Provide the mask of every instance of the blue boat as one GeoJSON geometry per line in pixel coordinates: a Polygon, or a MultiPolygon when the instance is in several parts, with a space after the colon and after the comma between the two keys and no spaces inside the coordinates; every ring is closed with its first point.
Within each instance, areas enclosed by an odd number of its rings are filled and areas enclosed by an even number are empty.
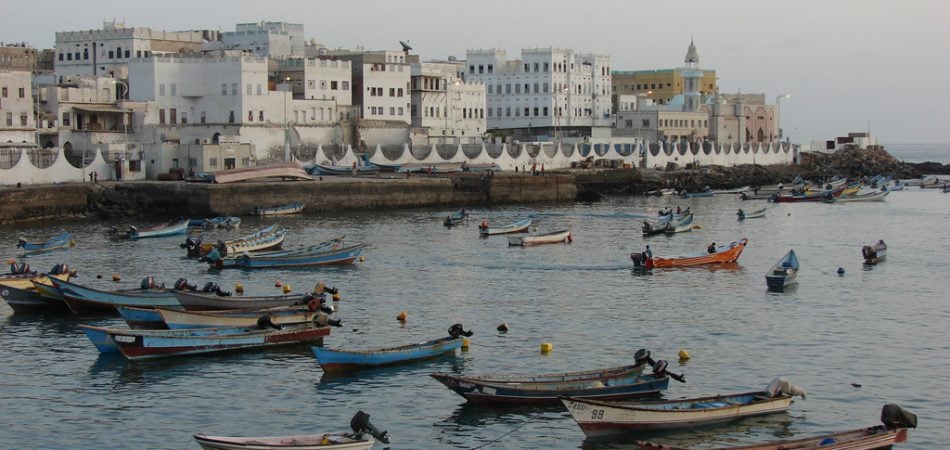
{"type": "Polygon", "coordinates": [[[227,260],[227,265],[222,258],[211,262],[212,268],[225,268],[229,267],[250,269],[261,268],[299,268],[329,265],[340,265],[351,264],[362,255],[366,244],[358,244],[338,249],[315,252],[307,252],[276,256],[260,256],[252,254],[242,254],[227,260]]]}
{"type": "Polygon", "coordinates": [[[467,219],[469,215],[467,211],[463,208],[449,215],[444,219],[443,223],[446,227],[450,227],[455,225],[461,223],[467,219]]]}
{"type": "Polygon", "coordinates": [[[155,308],[142,308],[126,306],[118,306],[114,308],[128,325],[132,329],[168,329],[160,313],[155,308]]]}
{"type": "Polygon", "coordinates": [[[16,248],[23,248],[26,253],[37,253],[72,247],[74,244],[71,233],[65,231],[40,243],[30,243],[24,238],[20,237],[16,248]]]}
{"type": "Polygon", "coordinates": [[[304,209],[305,205],[302,203],[292,203],[290,204],[266,208],[262,207],[257,207],[251,212],[255,215],[259,216],[282,215],[286,215],[299,213],[304,209]]]}
{"type": "Polygon", "coordinates": [[[461,347],[463,342],[463,336],[471,336],[471,331],[465,332],[459,324],[449,329],[450,336],[418,343],[399,346],[368,350],[356,350],[330,349],[322,347],[312,347],[312,351],[324,372],[329,373],[364,369],[429,359],[453,352],[461,347]]]}
{"type": "Polygon", "coordinates": [[[357,175],[374,174],[379,169],[374,165],[368,162],[368,165],[359,165],[353,166],[316,164],[305,169],[311,175],[357,175]]]}
{"type": "Polygon", "coordinates": [[[258,328],[240,327],[202,328],[174,330],[126,330],[113,328],[109,328],[80,324],[79,327],[101,353],[117,353],[120,351],[118,346],[113,337],[117,333],[125,332],[134,333],[138,336],[149,336],[156,337],[169,336],[170,332],[175,332],[174,335],[183,336],[201,337],[206,336],[217,336],[244,333],[258,328]]]}
{"type": "Polygon", "coordinates": [[[121,291],[106,291],[87,287],[67,281],[50,278],[61,298],[65,301],[70,310],[78,314],[93,311],[114,310],[118,306],[130,306],[142,308],[150,308],[159,306],[173,308],[182,308],[174,294],[174,290],[161,288],[136,289],[121,291]]]}
{"type": "Polygon", "coordinates": [[[793,249],[788,251],[769,271],[766,275],[766,281],[769,290],[781,292],[787,286],[795,282],[797,277],[797,273],[799,269],[799,262],[793,249]]]}
{"type": "Polygon", "coordinates": [[[167,223],[141,228],[131,226],[128,232],[129,239],[137,239],[169,236],[187,233],[189,219],[180,219],[171,221],[167,223]]]}

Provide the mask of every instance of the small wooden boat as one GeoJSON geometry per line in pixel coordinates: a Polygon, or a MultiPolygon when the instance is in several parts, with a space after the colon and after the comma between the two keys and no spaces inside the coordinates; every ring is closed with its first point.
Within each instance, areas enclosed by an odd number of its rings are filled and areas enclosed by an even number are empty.
{"type": "Polygon", "coordinates": [[[670,222],[670,226],[663,232],[668,236],[677,233],[686,232],[690,232],[693,228],[693,214],[689,214],[684,217],[680,219],[675,218],[670,222]]]}
{"type": "Polygon", "coordinates": [[[587,437],[600,437],[639,430],[682,429],[728,422],[742,418],[786,411],[791,405],[794,395],[804,396],[804,391],[788,384],[785,380],[776,379],[766,390],[677,400],[647,401],[610,401],[576,398],[565,396],[561,400],[587,437]]]}
{"type": "Polygon", "coordinates": [[[793,193],[789,194],[774,194],[770,199],[773,203],[792,202],[817,202],[835,200],[840,196],[844,189],[842,186],[836,189],[812,193],[801,193],[797,194],[793,193]]]}
{"type": "Polygon", "coordinates": [[[206,311],[240,309],[255,309],[281,307],[287,307],[306,304],[315,297],[318,301],[324,292],[263,296],[223,296],[212,293],[203,293],[180,290],[173,293],[182,309],[189,311],[206,311]]]}
{"type": "Polygon", "coordinates": [[[61,299],[53,299],[45,297],[37,290],[36,285],[53,286],[49,278],[55,278],[68,281],[72,274],[64,264],[57,264],[48,274],[38,274],[28,278],[0,278],[0,296],[11,308],[15,313],[32,312],[48,312],[52,311],[63,312],[69,311],[66,305],[61,299]]]}
{"type": "Polygon", "coordinates": [[[768,289],[781,292],[787,286],[795,282],[797,277],[797,273],[799,269],[799,262],[794,250],[789,250],[769,271],[765,276],[768,289]]]}
{"type": "Polygon", "coordinates": [[[896,191],[903,190],[905,186],[906,185],[899,183],[901,182],[896,182],[896,183],[890,186],[886,186],[882,189],[889,191],[896,191]]]}
{"type": "Polygon", "coordinates": [[[751,186],[742,186],[742,187],[730,189],[726,189],[712,190],[711,192],[716,195],[729,194],[740,194],[745,192],[751,189],[751,186]]]}
{"type": "MultiPolygon", "coordinates": [[[[315,326],[309,323],[301,326],[289,326],[278,329],[267,327],[263,329],[213,328],[171,330],[137,330],[88,326],[83,326],[84,331],[103,334],[108,337],[103,341],[111,340],[122,355],[131,360],[141,360],[175,356],[181,356],[226,351],[319,342],[330,333],[330,326],[315,326]]],[[[95,344],[97,339],[90,338],[95,344]]]]}
{"type": "Polygon", "coordinates": [[[269,449],[306,450],[370,450],[375,442],[374,438],[386,444],[390,442],[389,433],[385,431],[380,431],[369,422],[369,415],[360,410],[351,420],[350,425],[352,433],[343,432],[285,436],[260,437],[211,436],[204,434],[195,434],[194,439],[204,450],[260,450],[269,449]]]}
{"type": "Polygon", "coordinates": [[[300,213],[304,209],[305,205],[302,203],[293,203],[289,204],[271,207],[257,207],[251,212],[255,215],[260,216],[285,215],[288,215],[300,213]]]}
{"type": "Polygon", "coordinates": [[[673,217],[672,215],[662,216],[659,220],[654,221],[648,220],[644,220],[641,227],[643,237],[651,236],[665,233],[672,225],[673,217]]]}
{"type": "Polygon", "coordinates": [[[132,225],[128,231],[128,238],[133,239],[151,238],[158,237],[163,237],[187,233],[189,219],[178,219],[162,224],[139,228],[132,225]]]}
{"type": "Polygon", "coordinates": [[[865,245],[862,249],[862,255],[864,259],[864,264],[873,265],[883,261],[886,259],[887,247],[886,243],[882,240],[880,240],[876,243],[871,245],[865,245]]]}
{"type": "Polygon", "coordinates": [[[282,248],[281,247],[289,230],[288,228],[282,228],[271,233],[256,238],[246,239],[236,242],[229,243],[225,242],[220,243],[217,247],[219,252],[223,252],[224,255],[235,255],[244,252],[257,252],[282,248]]]}
{"type": "Polygon", "coordinates": [[[465,331],[459,323],[449,328],[449,336],[424,342],[399,346],[368,350],[356,350],[330,349],[322,347],[313,347],[312,352],[325,373],[358,370],[411,362],[434,358],[453,352],[462,347],[464,337],[472,336],[472,331],[465,331]]]}
{"type": "Polygon", "coordinates": [[[314,164],[306,169],[309,174],[314,176],[327,175],[363,175],[376,173],[379,169],[371,163],[364,165],[357,165],[353,166],[321,164],[314,164]]]}
{"type": "MultiPolygon", "coordinates": [[[[340,236],[327,241],[307,247],[293,249],[274,251],[262,251],[253,253],[251,256],[258,258],[271,258],[299,256],[326,252],[343,248],[344,236],[340,236]]],[[[238,267],[240,264],[238,260],[245,252],[220,258],[213,252],[209,252],[203,260],[212,264],[212,266],[217,268],[230,267],[238,267]]]]}
{"type": "Polygon", "coordinates": [[[24,238],[20,237],[17,244],[17,248],[23,248],[26,254],[38,253],[61,249],[65,249],[74,245],[74,241],[72,239],[72,233],[63,231],[64,232],[49,238],[43,242],[37,243],[30,243],[24,238]]]}
{"type": "Polygon", "coordinates": [[[197,237],[188,237],[185,242],[178,246],[186,249],[189,257],[198,257],[206,255],[215,247],[221,247],[221,244],[225,244],[225,250],[228,245],[233,245],[249,241],[253,241],[278,232],[278,225],[274,224],[248,235],[215,243],[202,243],[201,239],[197,237]]]}
{"type": "Polygon", "coordinates": [[[711,197],[715,194],[711,191],[704,191],[702,192],[683,192],[681,195],[682,198],[694,198],[707,197],[711,197]]]}
{"type": "Polygon", "coordinates": [[[528,218],[500,226],[490,226],[487,219],[482,221],[479,226],[479,234],[484,236],[523,232],[528,230],[532,222],[532,219],[528,218]]]}
{"type": "Polygon", "coordinates": [[[241,218],[236,216],[221,216],[219,217],[209,218],[204,220],[200,225],[205,228],[222,228],[229,229],[238,228],[241,223],[241,218]]]}
{"type": "Polygon", "coordinates": [[[438,174],[442,174],[455,173],[463,171],[463,166],[459,163],[436,163],[432,164],[418,163],[407,163],[399,166],[395,171],[398,173],[407,173],[438,174]]]}
{"type": "Polygon", "coordinates": [[[726,245],[715,247],[715,251],[711,253],[707,250],[706,252],[664,257],[658,256],[647,259],[646,264],[648,268],[657,267],[682,267],[707,264],[712,264],[731,263],[737,260],[748,243],[748,239],[744,238],[726,245]]]}
{"type": "Polygon", "coordinates": [[[224,258],[211,262],[213,268],[243,268],[247,269],[266,268],[296,268],[353,264],[362,254],[367,244],[357,244],[337,249],[314,252],[306,252],[289,254],[277,256],[262,256],[246,253],[241,254],[232,259],[228,259],[226,264],[224,258]]]}
{"type": "Polygon", "coordinates": [[[480,375],[470,376],[445,373],[435,373],[431,376],[471,403],[481,404],[557,405],[559,396],[570,396],[582,398],[611,399],[623,399],[641,396],[654,395],[667,388],[671,377],[684,382],[683,376],[666,372],[666,363],[662,361],[653,361],[646,350],[641,349],[635,354],[636,362],[632,365],[584,371],[533,375],[522,374],[506,375],[480,375]],[[642,374],[646,366],[653,366],[653,374],[642,374]]]}
{"type": "Polygon", "coordinates": [[[143,288],[120,291],[107,291],[86,287],[69,281],[52,278],[51,282],[60,296],[72,312],[78,314],[97,311],[114,311],[116,306],[149,307],[180,307],[173,290],[149,285],[143,279],[143,288]]]}
{"type": "Polygon", "coordinates": [[[270,322],[278,326],[306,323],[314,320],[317,316],[318,309],[305,305],[282,306],[269,308],[253,309],[242,309],[211,311],[185,311],[161,308],[155,309],[168,329],[229,327],[254,327],[263,316],[269,318],[270,322]]]}
{"type": "Polygon", "coordinates": [[[545,244],[562,243],[560,242],[571,243],[573,239],[570,229],[568,229],[539,234],[533,234],[522,236],[512,236],[508,237],[508,246],[529,246],[545,244]]]}
{"type": "Polygon", "coordinates": [[[760,218],[765,217],[767,208],[762,208],[757,210],[749,212],[745,212],[741,209],[739,209],[736,215],[738,220],[742,220],[754,218],[760,218]]]}
{"type": "Polygon", "coordinates": [[[880,201],[885,201],[885,197],[889,194],[889,191],[877,191],[861,194],[855,194],[846,197],[842,196],[837,198],[837,202],[857,202],[880,201]]]}
{"type": "Polygon", "coordinates": [[[446,217],[443,222],[446,227],[450,227],[461,223],[467,219],[469,215],[464,208],[463,208],[446,217]]]}
{"type": "Polygon", "coordinates": [[[213,182],[219,184],[273,178],[300,180],[312,180],[311,176],[302,168],[297,163],[283,163],[267,166],[257,166],[212,172],[213,182]]]}
{"type": "MultiPolygon", "coordinates": [[[[792,439],[729,447],[718,447],[710,450],[862,450],[891,448],[892,444],[906,442],[908,428],[916,428],[917,419],[915,415],[904,410],[897,405],[889,404],[882,408],[881,418],[884,425],[875,426],[831,433],[797,439],[792,439]]],[[[636,441],[639,448],[645,450],[688,450],[690,449],[642,441],[636,441]]]]}

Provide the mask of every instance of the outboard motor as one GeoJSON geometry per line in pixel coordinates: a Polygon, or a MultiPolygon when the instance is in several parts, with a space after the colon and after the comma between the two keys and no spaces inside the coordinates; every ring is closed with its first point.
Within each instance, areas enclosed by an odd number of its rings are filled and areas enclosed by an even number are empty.
{"type": "Polygon", "coordinates": [[[685,376],[681,374],[677,374],[667,371],[668,363],[664,360],[660,360],[653,364],[653,377],[659,378],[664,376],[668,376],[673,379],[680,382],[685,382],[685,376]]]}
{"type": "Polygon", "coordinates": [[[54,265],[49,272],[49,274],[53,275],[64,274],[68,272],[68,267],[67,265],[63,263],[59,263],[59,264],[54,265]]]}
{"type": "Polygon", "coordinates": [[[385,444],[390,443],[389,435],[388,431],[379,431],[369,420],[370,415],[360,410],[354,416],[351,420],[350,426],[354,433],[354,438],[359,439],[361,438],[364,432],[368,432],[376,439],[385,444]]]}
{"type": "Polygon", "coordinates": [[[10,266],[11,274],[15,274],[18,275],[30,273],[30,265],[26,263],[12,263],[10,266]]]}
{"type": "Polygon", "coordinates": [[[16,248],[26,247],[24,246],[29,242],[24,239],[25,238],[20,237],[19,239],[18,237],[18,242],[16,246],[16,248]]]}
{"type": "Polygon", "coordinates": [[[181,291],[187,290],[192,291],[196,291],[196,285],[189,285],[186,278],[180,278],[175,282],[174,287],[175,289],[181,291]]]}
{"type": "Polygon", "coordinates": [[[453,338],[457,338],[461,336],[469,337],[475,334],[471,331],[465,331],[461,323],[456,323],[448,328],[448,334],[453,338]]]}
{"type": "Polygon", "coordinates": [[[635,365],[639,365],[646,364],[652,366],[656,363],[651,357],[650,351],[642,348],[636,351],[634,355],[635,365]]]}
{"type": "Polygon", "coordinates": [[[881,417],[881,421],[888,429],[903,428],[917,428],[917,419],[916,415],[905,410],[895,404],[887,404],[882,407],[881,417]]]}
{"type": "Polygon", "coordinates": [[[338,293],[339,292],[337,288],[333,287],[325,287],[324,290],[325,293],[329,293],[330,295],[334,295],[338,293]]]}
{"type": "Polygon", "coordinates": [[[219,286],[213,282],[208,282],[202,287],[201,291],[204,293],[208,293],[215,292],[219,290],[219,286]]]}
{"type": "Polygon", "coordinates": [[[264,329],[271,328],[280,330],[281,327],[273,323],[271,317],[266,315],[261,317],[257,320],[257,325],[259,329],[264,329]]]}
{"type": "Polygon", "coordinates": [[[150,276],[143,278],[139,287],[143,290],[153,289],[157,287],[155,281],[154,277],[150,276]]]}

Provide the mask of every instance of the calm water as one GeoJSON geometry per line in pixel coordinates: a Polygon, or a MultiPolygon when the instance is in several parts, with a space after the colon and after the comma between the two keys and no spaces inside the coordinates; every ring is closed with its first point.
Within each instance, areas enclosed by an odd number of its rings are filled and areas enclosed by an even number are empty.
{"type": "Polygon", "coordinates": [[[945,143],[941,144],[886,144],[885,149],[893,156],[901,161],[917,163],[932,161],[944,164],[950,164],[950,143],[945,143]]]}
{"type": "MultiPolygon", "coordinates": [[[[672,383],[667,398],[759,389],[780,375],[809,391],[789,412],[701,430],[641,436],[683,445],[731,444],[792,437],[877,424],[882,404],[894,402],[919,415],[920,426],[900,448],[935,449],[950,441],[950,353],[947,267],[950,239],[943,224],[950,222],[950,194],[912,189],[890,194],[885,203],[813,204],[770,204],[767,218],[736,222],[735,209],[766,206],[765,202],[741,202],[730,196],[684,200],[638,197],[613,198],[593,205],[475,209],[472,217],[490,217],[496,225],[534,214],[540,231],[573,227],[574,244],[508,249],[505,237],[477,238],[477,221],[448,230],[440,224],[449,209],[308,215],[280,220],[292,229],[286,247],[316,243],[343,232],[350,240],[371,242],[365,261],[351,267],[309,271],[209,272],[195,261],[184,259],[179,237],[115,243],[104,234],[110,223],[83,221],[0,228],[4,259],[19,256],[12,247],[20,234],[36,240],[65,228],[77,233],[75,249],[26,259],[42,271],[61,261],[81,270],[78,282],[101,287],[135,287],[144,275],[171,282],[183,275],[193,282],[214,281],[229,288],[241,281],[249,294],[277,294],[276,279],[302,292],[321,280],[342,290],[339,314],[347,323],[324,341],[330,347],[369,348],[438,338],[456,321],[475,331],[469,352],[429,362],[327,380],[306,347],[139,363],[101,356],[76,326],[80,323],[121,324],[115,318],[20,316],[0,302],[0,448],[196,448],[193,433],[275,435],[345,429],[358,408],[371,414],[373,423],[393,434],[393,449],[467,448],[522,449],[632,448],[632,441],[587,442],[567,412],[559,408],[477,409],[426,375],[437,370],[466,373],[538,373],[598,368],[630,363],[634,351],[644,346],[687,376],[687,384],[672,383]],[[643,249],[639,217],[676,204],[691,206],[702,229],[672,237],[648,238],[657,255],[679,254],[746,237],[751,241],[735,267],[661,271],[646,276],[630,273],[628,253],[643,249]],[[764,273],[791,247],[802,261],[798,286],[780,294],[765,292],[764,273]],[[862,269],[860,247],[880,239],[890,244],[888,260],[870,270],[862,269]],[[674,362],[681,347],[693,354],[687,363],[674,362]],[[541,342],[552,342],[555,350],[546,356],[539,353],[541,342]],[[404,326],[394,318],[402,310],[410,316],[404,326]],[[509,334],[494,331],[503,321],[511,325],[509,334]],[[109,281],[115,272],[124,278],[118,285],[109,281]]],[[[208,240],[245,233],[270,223],[246,217],[241,232],[209,232],[208,240]]]]}

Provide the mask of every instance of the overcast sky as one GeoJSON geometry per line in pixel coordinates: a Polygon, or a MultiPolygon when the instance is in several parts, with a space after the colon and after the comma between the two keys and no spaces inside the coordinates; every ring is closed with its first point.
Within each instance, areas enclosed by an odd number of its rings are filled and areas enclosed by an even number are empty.
{"type": "Polygon", "coordinates": [[[762,0],[675,1],[599,0],[489,0],[447,1],[405,0],[184,1],[48,0],[43,1],[1,0],[0,42],[25,42],[37,48],[53,48],[55,32],[101,29],[103,20],[123,20],[127,26],[171,31],[195,29],[233,30],[236,23],[279,20],[304,24],[306,37],[332,48],[400,49],[398,40],[407,40],[423,59],[464,58],[466,49],[497,48],[506,50],[510,59],[519,58],[521,48],[556,47],[611,56],[613,70],[642,70],[681,67],[691,37],[697,43],[701,68],[717,70],[721,92],[765,93],[770,104],[781,94],[792,94],[781,102],[782,126],[795,143],[823,140],[870,128],[882,143],[950,143],[946,133],[950,111],[950,0],[788,0],[781,2],[762,0]]]}

